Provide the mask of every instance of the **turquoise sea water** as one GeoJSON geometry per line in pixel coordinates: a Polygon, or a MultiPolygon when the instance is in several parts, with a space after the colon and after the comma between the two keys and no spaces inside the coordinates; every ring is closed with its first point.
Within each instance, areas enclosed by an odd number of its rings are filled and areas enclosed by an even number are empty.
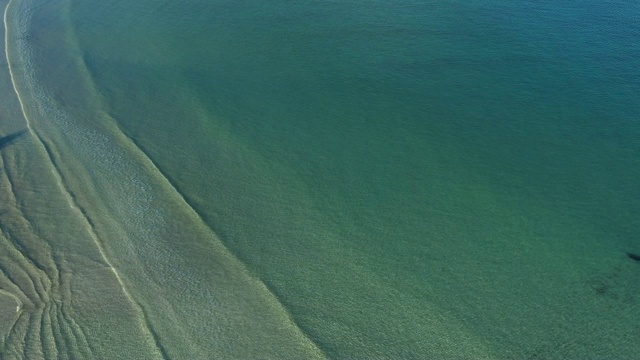
{"type": "MultiPolygon", "coordinates": [[[[637,358],[640,354],[640,264],[627,254],[640,254],[640,49],[640,5],[629,1],[349,1],[183,1],[12,0],[8,20],[10,63],[32,130],[42,142],[60,180],[86,220],[108,265],[112,266],[142,330],[125,324],[114,330],[139,334],[152,354],[169,358],[306,358],[314,356],[351,359],[477,358],[516,359],[637,358]]],[[[87,331],[87,345],[107,337],[97,329],[87,331]]],[[[104,343],[93,351],[112,356],[120,350],[104,343]]],[[[84,315],[88,324],[108,315],[84,315]]]]}

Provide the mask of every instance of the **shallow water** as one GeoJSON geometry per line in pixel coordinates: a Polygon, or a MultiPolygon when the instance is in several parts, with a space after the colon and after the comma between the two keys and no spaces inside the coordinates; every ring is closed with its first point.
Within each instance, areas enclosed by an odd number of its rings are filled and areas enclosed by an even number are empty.
{"type": "MultiPolygon", "coordinates": [[[[238,358],[317,358],[322,353],[296,326],[274,296],[221,244],[219,239],[199,218],[153,164],[117,127],[112,118],[100,109],[98,97],[74,46],[67,22],[68,2],[35,3],[10,2],[6,14],[9,74],[20,112],[12,120],[27,127],[32,144],[20,152],[35,153],[17,165],[10,163],[4,168],[30,180],[17,182],[9,175],[8,193],[14,197],[9,219],[26,220],[29,233],[7,238],[4,242],[17,259],[3,260],[3,287],[18,303],[16,322],[3,333],[3,358],[202,358],[215,357],[238,358]],[[40,194],[22,195],[16,188],[28,191],[39,190],[40,194]],[[29,241],[35,245],[25,246],[21,241],[29,241]]],[[[2,227],[12,231],[15,226],[7,221],[2,227]]]]}
{"type": "Polygon", "coordinates": [[[264,357],[299,356],[298,350],[339,358],[551,358],[638,357],[639,265],[626,254],[640,252],[638,241],[640,116],[637,5],[618,1],[560,4],[548,1],[397,2],[309,1],[270,3],[255,1],[191,1],[181,4],[153,0],[100,2],[19,2],[27,11],[29,36],[15,41],[25,48],[24,95],[37,134],[48,142],[62,178],[102,242],[98,248],[118,271],[125,289],[137,303],[159,349],[168,357],[251,356],[251,349],[272,348],[264,357]],[[285,326],[273,340],[266,335],[285,326]]]}

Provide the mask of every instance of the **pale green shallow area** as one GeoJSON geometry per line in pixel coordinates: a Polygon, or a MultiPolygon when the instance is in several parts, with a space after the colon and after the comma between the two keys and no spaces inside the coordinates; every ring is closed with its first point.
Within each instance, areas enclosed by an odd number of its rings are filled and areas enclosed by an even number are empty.
{"type": "MultiPolygon", "coordinates": [[[[2,68],[0,72],[0,89],[3,99],[0,111],[0,254],[0,359],[39,359],[98,358],[107,354],[117,357],[152,358],[159,354],[139,315],[128,299],[111,269],[99,252],[89,227],[77,208],[72,207],[42,144],[33,134],[23,114],[8,71],[4,45],[2,52],[2,68]]],[[[0,4],[4,12],[7,1],[0,4]]],[[[3,26],[2,37],[4,43],[5,35],[3,26]]]]}
{"type": "Polygon", "coordinates": [[[6,359],[42,359],[263,358],[322,358],[323,354],[298,328],[277,300],[220,242],[146,157],[119,131],[107,114],[102,113],[89,79],[84,77],[82,63],[70,41],[64,2],[12,1],[7,9],[8,54],[1,80],[6,100],[2,109],[2,204],[0,276],[0,316],[8,321],[1,326],[0,358],[6,359]],[[46,77],[36,69],[38,55],[47,57],[46,77]],[[76,122],[74,118],[100,120],[95,124],[76,122]]]}
{"type": "MultiPolygon", "coordinates": [[[[38,136],[49,142],[59,170],[122,279],[154,338],[148,349],[172,358],[304,358],[315,356],[355,359],[469,358],[480,359],[632,359],[640,357],[640,265],[626,255],[640,252],[640,169],[639,26],[640,7],[614,0],[576,5],[553,2],[332,1],[85,1],[33,2],[29,32],[16,43],[28,45],[31,82],[24,83],[38,136]]],[[[0,295],[0,306],[12,307],[9,297],[0,295]]]]}

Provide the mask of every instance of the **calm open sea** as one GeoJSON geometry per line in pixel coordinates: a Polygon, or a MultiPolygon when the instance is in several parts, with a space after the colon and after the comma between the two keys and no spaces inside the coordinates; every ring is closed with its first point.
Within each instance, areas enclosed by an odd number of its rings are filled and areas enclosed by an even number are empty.
{"type": "Polygon", "coordinates": [[[343,359],[491,358],[502,359],[640,358],[640,263],[627,255],[640,251],[640,2],[621,0],[591,1],[321,0],[134,0],[12,0],[24,36],[14,36],[16,50],[22,52],[24,99],[34,114],[33,126],[49,142],[61,172],[102,239],[104,250],[142,311],[162,356],[227,356],[256,342],[254,334],[230,331],[238,323],[258,326],[256,340],[271,328],[292,327],[272,345],[343,359]],[[254,309],[270,302],[276,317],[242,310],[217,313],[213,309],[227,288],[212,273],[223,272],[204,233],[211,232],[255,289],[245,293],[241,286],[233,294],[254,309]],[[179,337],[174,337],[166,308],[185,321],[179,337]],[[75,167],[84,169],[86,180],[72,180],[75,167]],[[100,225],[103,214],[113,216],[110,225],[100,225]],[[122,224],[123,234],[107,231],[122,224]]]}

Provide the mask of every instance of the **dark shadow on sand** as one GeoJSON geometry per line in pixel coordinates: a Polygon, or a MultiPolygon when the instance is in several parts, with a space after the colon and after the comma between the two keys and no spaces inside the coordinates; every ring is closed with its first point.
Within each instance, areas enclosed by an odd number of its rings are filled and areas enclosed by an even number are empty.
{"type": "Polygon", "coordinates": [[[18,131],[3,137],[0,137],[0,150],[7,146],[24,135],[28,133],[28,129],[23,129],[25,130],[18,131]]]}

